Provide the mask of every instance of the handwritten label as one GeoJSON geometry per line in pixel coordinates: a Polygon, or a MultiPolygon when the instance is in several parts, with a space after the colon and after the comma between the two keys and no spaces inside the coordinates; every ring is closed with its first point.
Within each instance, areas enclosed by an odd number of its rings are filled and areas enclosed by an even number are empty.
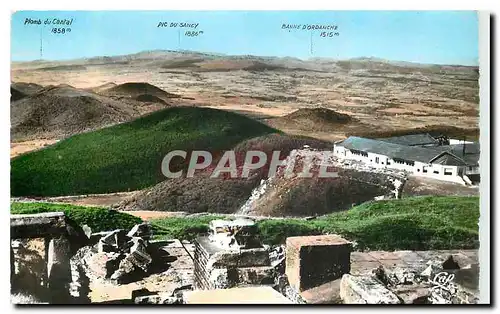
{"type": "Polygon", "coordinates": [[[320,33],[319,36],[323,38],[331,38],[339,36],[341,34],[336,30],[338,30],[338,26],[337,25],[329,24],[288,24],[284,23],[280,26],[282,30],[288,30],[288,32],[295,31],[306,31],[323,30],[327,30],[320,33]]]}
{"type": "Polygon", "coordinates": [[[47,18],[43,20],[42,19],[38,19],[26,18],[24,22],[24,26],[51,26],[49,29],[51,34],[62,35],[66,34],[71,33],[72,30],[70,26],[73,24],[74,18],[47,18]]]}
{"type": "Polygon", "coordinates": [[[286,29],[289,30],[293,29],[300,30],[337,30],[339,26],[334,25],[330,25],[312,24],[282,24],[282,29],[286,29]]]}
{"type": "Polygon", "coordinates": [[[157,28],[166,28],[183,29],[181,28],[188,29],[193,29],[193,30],[188,31],[184,32],[184,36],[189,37],[196,37],[201,35],[204,34],[204,31],[200,30],[193,31],[198,28],[199,24],[200,23],[189,23],[169,22],[161,21],[157,24],[157,28]]]}
{"type": "Polygon", "coordinates": [[[199,25],[199,23],[189,23],[167,22],[162,22],[160,21],[157,26],[157,28],[191,28],[196,29],[199,25]]]}
{"type": "MultiPolygon", "coordinates": [[[[51,18],[47,18],[43,21],[43,25],[48,25],[67,26],[71,26],[73,23],[74,18],[67,19],[51,18]]],[[[42,25],[42,20],[40,19],[36,19],[26,18],[24,24],[25,25],[42,25]]]]}

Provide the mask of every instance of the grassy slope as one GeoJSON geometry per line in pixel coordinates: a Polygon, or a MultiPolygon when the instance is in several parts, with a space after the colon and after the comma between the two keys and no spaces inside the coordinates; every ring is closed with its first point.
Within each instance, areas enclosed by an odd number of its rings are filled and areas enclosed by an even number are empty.
{"type": "MultiPolygon", "coordinates": [[[[435,197],[431,196],[365,203],[348,211],[335,213],[309,221],[298,219],[264,220],[258,223],[261,237],[264,242],[270,244],[284,243],[286,237],[291,236],[320,234],[337,233],[357,242],[358,249],[387,250],[403,250],[407,249],[416,250],[466,248],[478,248],[479,197],[435,197]]],[[[200,218],[165,218],[154,220],[154,224],[161,227],[159,231],[166,237],[173,237],[191,239],[195,230],[206,230],[206,223],[214,217],[205,217],[200,218]]]]}
{"type": "Polygon", "coordinates": [[[27,203],[13,202],[11,205],[11,214],[33,214],[47,212],[63,212],[81,226],[85,224],[89,226],[92,230],[94,232],[108,231],[118,229],[131,229],[134,225],[143,222],[140,218],[127,214],[116,211],[109,210],[105,208],[80,206],[64,204],[40,203],[36,202],[32,203],[27,203]]]}
{"type": "Polygon", "coordinates": [[[142,189],[166,179],[161,174],[161,161],[166,154],[173,150],[184,150],[199,149],[215,151],[229,149],[242,140],[278,131],[244,116],[229,112],[206,108],[177,107],[159,111],[130,122],[83,134],[73,136],[45,149],[19,156],[11,161],[11,195],[16,196],[49,196],[115,192],[142,189]]]}
{"type": "MultiPolygon", "coordinates": [[[[258,226],[262,242],[269,244],[284,243],[286,238],[291,236],[338,233],[355,242],[358,250],[417,250],[475,248],[479,247],[478,237],[479,197],[439,197],[429,196],[365,203],[345,212],[339,212],[308,221],[301,219],[274,219],[259,221],[258,226]]],[[[126,214],[101,208],[87,208],[79,206],[41,203],[13,203],[11,213],[30,213],[48,211],[63,211],[80,224],[87,224],[95,231],[110,230],[121,228],[128,229],[141,219],[126,214]]],[[[222,217],[210,215],[190,218],[160,218],[151,221],[157,238],[172,238],[192,240],[198,235],[206,232],[209,221],[222,217]]]]}

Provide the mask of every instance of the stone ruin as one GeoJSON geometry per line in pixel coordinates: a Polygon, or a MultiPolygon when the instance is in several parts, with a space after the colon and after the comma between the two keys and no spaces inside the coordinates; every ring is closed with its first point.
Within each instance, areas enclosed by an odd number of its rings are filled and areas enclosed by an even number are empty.
{"type": "Polygon", "coordinates": [[[282,260],[276,259],[271,260],[269,246],[261,244],[258,238],[256,224],[250,219],[237,219],[233,221],[221,220],[215,220],[210,223],[208,236],[198,237],[195,241],[194,269],[195,283],[195,289],[224,289],[246,285],[272,285],[276,270],[282,260]]]}
{"type": "MultiPolygon", "coordinates": [[[[151,227],[145,223],[134,226],[131,230],[117,230],[94,233],[86,226],[81,228],[62,213],[47,213],[32,215],[11,215],[11,278],[13,294],[25,293],[47,303],[82,304],[91,303],[90,294],[96,283],[104,283],[110,287],[123,286],[139,282],[129,295],[116,303],[157,304],[206,303],[234,303],[249,302],[311,304],[450,304],[478,302],[478,274],[477,251],[440,251],[352,252],[352,243],[337,235],[288,237],[285,245],[270,247],[261,243],[254,221],[249,219],[215,220],[209,224],[209,234],[199,237],[191,244],[177,240],[153,241],[151,227]],[[25,247],[20,239],[44,238],[45,258],[38,272],[38,291],[22,285],[24,268],[23,263],[25,247]],[[168,289],[163,286],[150,292],[140,280],[154,275],[157,281],[166,278],[176,278],[168,289]]],[[[17,298],[28,302],[29,298],[17,298]]]]}
{"type": "Polygon", "coordinates": [[[70,263],[71,256],[81,247],[85,245],[87,240],[83,231],[78,225],[69,219],[61,212],[30,215],[11,215],[11,247],[10,251],[11,259],[11,277],[12,293],[25,292],[37,299],[45,300],[50,303],[73,303],[73,299],[70,294],[69,287],[72,280],[72,269],[70,263]],[[29,258],[38,255],[23,244],[20,239],[44,239],[41,261],[31,261],[30,265],[26,265],[29,258]]]}

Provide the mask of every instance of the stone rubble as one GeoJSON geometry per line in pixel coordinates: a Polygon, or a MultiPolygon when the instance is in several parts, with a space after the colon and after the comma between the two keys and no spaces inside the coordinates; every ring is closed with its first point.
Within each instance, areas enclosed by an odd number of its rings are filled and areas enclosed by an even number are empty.
{"type": "Polygon", "coordinates": [[[355,276],[347,274],[342,277],[340,293],[344,303],[382,304],[394,304],[398,303],[413,304],[473,304],[478,302],[477,280],[471,284],[471,278],[477,278],[479,270],[477,264],[464,264],[459,255],[449,255],[444,259],[434,259],[426,262],[427,267],[420,272],[416,269],[396,267],[390,270],[380,266],[372,270],[372,274],[355,276]]]}
{"type": "Polygon", "coordinates": [[[398,304],[402,303],[400,299],[381,282],[370,276],[353,276],[348,274],[344,274],[341,281],[340,288],[340,296],[344,303],[351,304],[398,304]]]}
{"type": "Polygon", "coordinates": [[[210,232],[207,237],[198,237],[195,242],[194,266],[195,284],[196,289],[224,289],[247,285],[274,284],[275,268],[282,262],[274,260],[275,264],[271,263],[269,247],[261,244],[257,236],[256,224],[250,219],[236,219],[234,220],[216,220],[211,222],[209,226],[210,232]]]}
{"type": "MultiPolygon", "coordinates": [[[[69,268],[65,270],[62,258],[70,255],[70,244],[63,238],[54,238],[48,242],[48,253],[53,252],[48,259],[48,279],[63,275],[63,271],[70,273],[70,282],[53,280],[49,281],[61,294],[61,299],[51,303],[90,304],[90,282],[108,282],[114,285],[124,285],[139,281],[152,274],[158,274],[155,280],[168,280],[172,285],[165,289],[140,289],[133,292],[129,302],[137,304],[182,304],[184,293],[196,289],[219,289],[240,288],[254,285],[271,287],[295,304],[315,303],[396,304],[447,304],[478,303],[478,280],[479,266],[470,251],[451,252],[447,255],[442,251],[352,252],[352,244],[338,235],[299,237],[288,237],[286,245],[270,247],[261,243],[258,239],[256,225],[251,219],[239,219],[230,220],[215,220],[210,223],[208,236],[198,237],[194,243],[176,240],[151,240],[152,230],[149,224],[138,224],[128,231],[119,229],[107,232],[93,233],[89,228],[83,227],[89,245],[81,247],[69,260],[69,268]],[[350,268],[354,258],[368,266],[380,262],[378,266],[367,268],[366,272],[358,273],[359,268],[350,268]],[[394,261],[399,255],[408,263],[399,264],[387,263],[383,260],[394,261]]],[[[23,241],[11,240],[11,254],[19,254],[23,248],[23,241]]],[[[13,258],[11,267],[16,275],[19,270],[18,259],[13,258]]]]}

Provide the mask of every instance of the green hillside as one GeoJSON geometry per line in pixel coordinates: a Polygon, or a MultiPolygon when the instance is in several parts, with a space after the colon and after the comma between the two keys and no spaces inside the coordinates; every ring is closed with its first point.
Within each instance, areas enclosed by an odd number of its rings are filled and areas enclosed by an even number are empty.
{"type": "Polygon", "coordinates": [[[347,211],[333,213],[307,222],[287,218],[285,221],[271,220],[265,221],[260,225],[261,233],[272,243],[282,243],[289,235],[290,229],[292,233],[315,234],[324,234],[337,233],[355,241],[358,249],[385,250],[420,250],[462,248],[479,248],[478,238],[479,204],[479,197],[447,196],[426,196],[380,201],[366,202],[347,211]],[[283,232],[277,232],[281,224],[285,224],[283,232]],[[270,234],[275,236],[266,236],[270,234]]]}
{"type": "Polygon", "coordinates": [[[176,107],[158,111],[130,122],[87,133],[76,135],[44,149],[19,156],[11,160],[11,196],[51,196],[102,193],[137,190],[153,185],[165,179],[161,173],[161,161],[166,154],[173,150],[185,150],[189,151],[194,149],[216,151],[228,149],[245,139],[276,132],[278,131],[245,116],[230,112],[207,108],[183,107],[176,107]]]}
{"type": "MultiPolygon", "coordinates": [[[[257,222],[261,240],[268,244],[284,244],[287,237],[292,236],[327,234],[339,234],[356,243],[355,250],[423,250],[456,249],[479,249],[479,197],[443,197],[429,196],[427,197],[417,197],[394,200],[368,202],[355,207],[348,211],[338,212],[323,216],[313,220],[295,219],[271,219],[257,222]]],[[[164,238],[169,238],[173,237],[192,240],[194,232],[207,231],[207,222],[218,217],[205,216],[193,218],[160,218],[152,221],[164,238]]]]}
{"type": "MultiPolygon", "coordinates": [[[[271,219],[259,221],[257,225],[261,239],[266,244],[283,244],[288,236],[324,234],[339,234],[356,243],[355,250],[406,250],[479,249],[478,227],[479,213],[479,197],[443,197],[427,196],[365,203],[345,212],[336,212],[313,220],[295,219],[271,219]]],[[[63,211],[80,225],[87,224],[94,231],[112,230],[119,228],[129,229],[141,219],[124,213],[102,208],[42,203],[23,203],[13,202],[11,206],[11,214],[23,214],[53,211],[63,211]]],[[[207,215],[209,216],[160,218],[151,220],[156,238],[192,240],[197,236],[208,231],[208,223],[214,219],[225,219],[220,215],[207,215]]]]}

